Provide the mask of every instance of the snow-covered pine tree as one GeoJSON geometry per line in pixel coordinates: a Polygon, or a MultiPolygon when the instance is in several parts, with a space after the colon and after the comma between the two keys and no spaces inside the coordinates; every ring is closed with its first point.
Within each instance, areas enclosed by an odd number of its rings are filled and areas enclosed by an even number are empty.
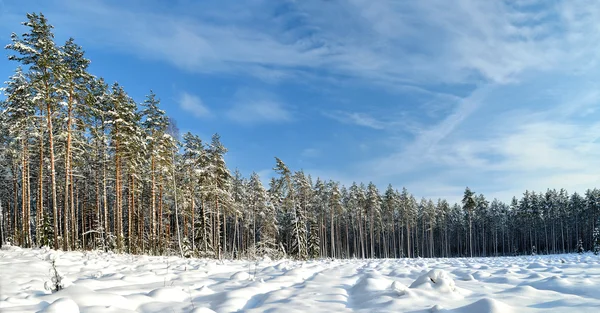
{"type": "MultiPolygon", "coordinates": [[[[278,175],[270,188],[272,193],[278,201],[276,202],[280,241],[282,243],[287,254],[297,257],[299,253],[293,251],[294,242],[297,237],[298,233],[295,205],[296,202],[293,188],[292,173],[282,160],[276,157],[276,164],[273,169],[278,175]]],[[[300,250],[303,246],[299,246],[300,250]]]]}
{"type": "Polygon", "coordinates": [[[206,222],[205,218],[196,214],[198,205],[198,188],[201,182],[201,174],[206,161],[206,156],[201,139],[197,136],[187,131],[183,136],[183,164],[184,188],[186,191],[184,201],[188,204],[184,210],[190,221],[192,238],[191,243],[191,248],[196,254],[197,240],[202,242],[201,246],[205,249],[207,245],[205,241],[206,239],[206,229],[198,231],[197,227],[206,227],[206,222]]]}
{"type": "Polygon", "coordinates": [[[436,208],[432,200],[429,199],[424,209],[425,209],[424,215],[426,216],[426,221],[424,222],[428,225],[426,227],[428,231],[427,233],[428,245],[428,257],[435,257],[435,245],[434,230],[436,226],[437,222],[437,217],[438,213],[436,212],[436,208]]]}
{"type": "MultiPolygon", "coordinates": [[[[318,252],[318,256],[321,257],[327,256],[326,245],[327,247],[326,229],[325,222],[327,218],[328,202],[329,193],[323,181],[318,177],[313,187],[311,208],[313,212],[313,217],[314,223],[310,226],[314,225],[314,229],[312,233],[314,237],[315,231],[319,241],[314,238],[308,240],[314,243],[319,243],[318,252]]],[[[315,246],[310,249],[316,248],[315,246]]]]}
{"type": "Polygon", "coordinates": [[[391,184],[389,184],[384,194],[382,204],[382,212],[383,222],[382,226],[383,236],[383,244],[384,248],[383,255],[384,258],[390,258],[390,252],[395,249],[395,245],[391,245],[391,241],[395,239],[395,220],[394,216],[398,206],[398,200],[396,196],[396,193],[391,184]]]}
{"type": "MultiPolygon", "coordinates": [[[[61,56],[59,68],[60,74],[60,81],[62,102],[66,104],[66,134],[64,160],[65,168],[64,172],[65,178],[64,182],[63,219],[63,251],[75,248],[75,241],[77,237],[77,220],[75,217],[75,209],[73,189],[74,182],[72,181],[73,173],[72,163],[73,127],[76,123],[73,118],[81,117],[85,114],[87,110],[83,104],[83,95],[92,76],[86,71],[90,61],[84,57],[84,53],[81,47],[74,43],[74,39],[70,38],[61,48],[60,46],[61,56]]],[[[83,144],[81,140],[77,140],[79,152],[83,144]]],[[[78,138],[84,137],[80,131],[78,138]]]]}
{"type": "Polygon", "coordinates": [[[377,188],[374,183],[370,182],[368,186],[366,207],[367,207],[369,218],[370,244],[370,258],[376,258],[375,249],[375,233],[376,223],[379,218],[380,220],[381,212],[381,200],[379,192],[377,188]]]}
{"type": "Polygon", "coordinates": [[[51,190],[54,234],[54,248],[58,249],[59,245],[57,190],[54,148],[54,137],[53,120],[55,116],[54,112],[59,101],[60,87],[58,83],[60,76],[59,64],[60,52],[54,41],[53,26],[49,24],[47,20],[43,14],[27,13],[27,22],[21,23],[29,28],[29,32],[19,36],[14,33],[10,36],[12,43],[6,46],[7,49],[14,51],[16,55],[10,55],[8,60],[14,60],[28,67],[27,76],[31,86],[32,101],[41,108],[46,117],[49,147],[51,190]]]}
{"type": "Polygon", "coordinates": [[[312,197],[312,187],[309,181],[303,171],[294,172],[293,178],[294,200],[295,210],[294,215],[295,219],[294,222],[291,254],[296,256],[298,258],[303,260],[307,259],[309,255],[308,246],[307,223],[307,215],[310,210],[310,208],[312,197]]]}
{"type": "MultiPolygon", "coordinates": [[[[269,195],[265,189],[257,173],[253,173],[250,178],[247,189],[248,201],[248,206],[252,211],[253,221],[252,225],[253,231],[252,247],[260,257],[265,256],[272,258],[280,257],[280,253],[277,241],[277,235],[278,231],[276,223],[276,214],[274,206],[269,199],[269,195]]],[[[251,257],[255,257],[253,254],[251,257]]]]}
{"type": "Polygon", "coordinates": [[[240,251],[241,249],[241,244],[243,240],[243,231],[241,228],[241,221],[245,216],[244,212],[246,211],[247,205],[246,201],[247,199],[246,193],[247,193],[246,187],[247,185],[245,180],[240,171],[237,168],[234,172],[231,183],[231,191],[232,203],[230,211],[233,216],[229,223],[233,233],[230,240],[231,244],[230,250],[232,258],[239,258],[241,255],[240,251]]]}
{"type": "Polygon", "coordinates": [[[467,213],[468,218],[469,240],[468,239],[469,245],[469,253],[470,257],[473,257],[473,243],[472,226],[474,211],[477,205],[476,202],[476,197],[474,193],[467,187],[466,187],[462,201],[463,208],[467,213]]]}
{"type": "Polygon", "coordinates": [[[89,155],[94,178],[93,177],[95,210],[92,225],[95,245],[107,249],[107,233],[110,229],[108,224],[109,220],[108,192],[107,188],[108,172],[107,168],[108,164],[108,138],[106,130],[106,112],[110,106],[108,87],[102,78],[90,80],[89,90],[86,98],[85,105],[88,109],[88,125],[91,150],[95,151],[89,155]]]}
{"type": "Polygon", "coordinates": [[[19,67],[7,83],[7,87],[3,89],[7,98],[6,102],[7,108],[4,112],[8,134],[16,153],[14,157],[19,159],[21,184],[20,192],[21,196],[21,210],[20,214],[21,228],[16,233],[16,243],[28,247],[32,247],[32,239],[30,225],[30,219],[29,154],[29,147],[30,135],[34,122],[35,109],[31,97],[31,87],[20,67],[19,67]]]}
{"type": "Polygon", "coordinates": [[[333,258],[339,257],[336,252],[336,242],[338,239],[336,228],[336,223],[337,217],[342,216],[342,196],[339,189],[339,183],[331,181],[328,184],[329,188],[328,205],[329,212],[330,232],[330,246],[329,255],[333,258]]]}
{"type": "Polygon", "coordinates": [[[132,234],[132,224],[128,221],[132,220],[133,208],[130,197],[124,199],[125,191],[134,192],[135,185],[136,169],[142,160],[144,144],[139,125],[141,118],[137,111],[137,104],[130,98],[119,84],[115,83],[112,87],[111,102],[112,106],[107,113],[107,122],[111,125],[110,134],[114,151],[115,177],[115,206],[113,212],[113,219],[116,238],[117,250],[122,251],[125,246],[125,238],[123,224],[124,208],[128,208],[128,219],[127,217],[128,235],[127,248],[131,251],[133,242],[130,237],[132,234]],[[123,184],[128,183],[129,187],[123,184]],[[127,203],[123,202],[127,199],[127,203]]]}
{"type": "Polygon", "coordinates": [[[221,218],[225,219],[231,207],[232,200],[230,191],[231,175],[225,163],[224,156],[227,150],[220,141],[220,135],[214,134],[208,149],[207,158],[208,156],[208,165],[207,169],[208,179],[205,186],[209,189],[208,193],[213,202],[215,210],[214,219],[214,226],[213,245],[215,250],[215,254],[220,260],[223,256],[223,245],[221,239],[226,242],[226,225],[221,225],[221,218]],[[223,238],[221,238],[221,229],[223,226],[223,238]]]}
{"type": "MultiPolygon", "coordinates": [[[[158,169],[168,163],[168,148],[165,142],[165,136],[169,121],[164,111],[159,108],[160,101],[152,90],[143,102],[141,114],[143,118],[142,124],[142,128],[145,134],[145,142],[150,160],[150,167],[149,171],[150,177],[150,246],[152,253],[156,254],[158,246],[158,224],[162,218],[158,216],[157,207],[157,182],[159,174],[158,169]]],[[[200,149],[202,149],[202,145],[200,141],[200,149]]]]}

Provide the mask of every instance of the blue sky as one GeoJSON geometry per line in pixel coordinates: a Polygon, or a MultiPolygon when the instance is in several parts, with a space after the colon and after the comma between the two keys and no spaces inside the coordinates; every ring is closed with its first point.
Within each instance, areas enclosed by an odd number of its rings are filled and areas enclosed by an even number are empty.
{"type": "MultiPolygon", "coordinates": [[[[54,0],[44,1],[0,0],[0,42],[7,44],[11,32],[21,33],[25,12],[42,11],[55,27],[57,43],[73,36],[92,61],[91,72],[111,82],[118,81],[140,103],[151,88],[158,94],[167,113],[176,119],[182,132],[190,131],[209,141],[212,133],[218,132],[229,151],[226,162],[246,175],[256,170],[265,179],[271,175],[275,156],[282,158],[291,168],[344,183],[373,181],[383,190],[389,182],[399,189],[404,185],[417,196],[459,200],[465,187],[506,201],[527,189],[539,191],[563,187],[572,192],[598,187],[600,178],[600,67],[600,2],[593,0],[512,1],[474,0],[430,0],[416,1],[328,0],[276,1],[260,0],[98,1],[54,0]]],[[[0,76],[8,78],[17,64],[0,60],[0,76]]]]}

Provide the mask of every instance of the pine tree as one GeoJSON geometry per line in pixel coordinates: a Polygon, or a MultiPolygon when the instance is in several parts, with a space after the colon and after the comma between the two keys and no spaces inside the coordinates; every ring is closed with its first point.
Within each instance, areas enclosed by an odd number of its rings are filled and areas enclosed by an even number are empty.
{"type": "Polygon", "coordinates": [[[370,241],[370,257],[375,259],[375,227],[376,219],[379,219],[381,215],[381,201],[380,197],[379,192],[376,186],[372,182],[368,184],[367,198],[367,202],[366,206],[368,210],[369,214],[369,219],[370,241]]]}
{"type": "Polygon", "coordinates": [[[258,255],[263,256],[268,256],[272,258],[279,258],[279,250],[277,242],[277,235],[278,231],[277,226],[275,209],[272,203],[269,199],[269,195],[265,189],[258,175],[253,172],[248,183],[248,204],[252,211],[253,219],[253,235],[252,246],[258,255]]]}
{"type": "MultiPolygon", "coordinates": [[[[74,39],[70,38],[61,49],[61,63],[60,67],[61,75],[61,86],[66,87],[66,90],[62,91],[65,103],[67,104],[67,112],[66,117],[67,121],[66,126],[65,160],[65,183],[63,209],[64,214],[63,239],[63,250],[67,250],[74,247],[74,243],[69,244],[69,220],[76,222],[74,218],[74,210],[73,195],[71,185],[75,183],[70,180],[73,174],[71,160],[72,162],[72,145],[73,121],[75,113],[83,113],[79,105],[83,105],[83,99],[82,94],[85,90],[91,77],[87,72],[87,68],[90,62],[84,55],[82,48],[74,43],[74,39]],[[70,219],[67,217],[71,211],[70,219]]],[[[72,227],[72,231],[76,231],[76,227],[72,227]]]]}
{"type": "MultiPolygon", "coordinates": [[[[150,160],[151,189],[150,202],[150,244],[153,248],[153,252],[156,253],[156,248],[158,244],[158,223],[160,219],[157,215],[157,171],[160,166],[168,163],[168,159],[167,152],[168,148],[165,139],[166,132],[169,121],[164,111],[159,108],[160,101],[151,90],[142,105],[143,107],[141,114],[144,119],[142,123],[143,130],[146,136],[146,145],[150,160]]],[[[202,144],[200,140],[200,149],[202,148],[202,144]]],[[[194,162],[199,162],[199,160],[194,160],[194,162]]],[[[193,139],[188,137],[189,141],[193,139]]],[[[192,138],[195,140],[200,138],[192,138]]]]}
{"type": "Polygon", "coordinates": [[[231,240],[231,249],[232,255],[235,259],[240,256],[241,247],[240,247],[243,236],[243,232],[240,228],[240,219],[244,218],[244,212],[247,206],[245,202],[247,198],[246,182],[240,171],[236,169],[232,178],[230,195],[232,199],[231,213],[233,214],[233,221],[229,224],[232,224],[233,232],[231,240]]]}
{"type": "Polygon", "coordinates": [[[472,226],[473,216],[474,210],[476,206],[475,194],[467,187],[465,190],[462,202],[464,210],[468,213],[469,245],[469,251],[470,257],[473,257],[472,226]]]}
{"type": "Polygon", "coordinates": [[[215,210],[213,243],[215,251],[215,255],[220,259],[222,258],[221,228],[223,226],[223,239],[226,240],[226,232],[225,225],[221,224],[221,212],[226,218],[227,209],[231,207],[230,181],[231,175],[224,161],[224,155],[228,150],[221,144],[219,134],[214,134],[208,150],[208,169],[207,167],[209,192],[208,193],[213,201],[215,210]]]}
{"type": "Polygon", "coordinates": [[[30,94],[30,85],[20,67],[7,83],[7,87],[3,89],[7,98],[6,104],[8,109],[4,112],[8,134],[12,139],[14,146],[20,146],[19,153],[17,153],[21,166],[21,222],[22,226],[16,239],[18,243],[22,243],[26,247],[31,247],[32,243],[32,239],[30,226],[29,173],[29,134],[32,130],[33,123],[33,119],[35,112],[30,94]]]}
{"type": "Polygon", "coordinates": [[[58,217],[57,192],[54,147],[54,132],[52,122],[56,106],[58,102],[57,96],[61,91],[57,83],[60,78],[59,62],[60,52],[54,42],[53,26],[49,24],[44,15],[32,13],[27,15],[27,21],[21,24],[29,28],[29,32],[19,36],[14,33],[10,36],[12,43],[5,47],[18,54],[8,56],[10,60],[14,60],[30,68],[27,74],[31,87],[32,101],[45,110],[46,115],[50,157],[50,170],[52,193],[52,203],[54,234],[54,246],[57,250],[59,245],[58,236],[58,217]]]}
{"type": "Polygon", "coordinates": [[[298,258],[303,260],[308,258],[309,252],[308,246],[307,223],[307,215],[310,208],[312,197],[312,187],[303,171],[298,171],[293,176],[293,184],[295,204],[294,213],[295,220],[294,221],[292,251],[290,252],[298,258]]]}
{"type": "Polygon", "coordinates": [[[293,188],[292,173],[281,159],[276,158],[276,165],[273,169],[279,176],[273,183],[271,187],[272,193],[276,198],[277,210],[279,218],[278,218],[280,229],[279,229],[281,241],[284,245],[286,253],[290,254],[295,257],[299,257],[301,255],[305,255],[306,244],[300,242],[302,238],[298,224],[296,208],[296,201],[293,188]]]}

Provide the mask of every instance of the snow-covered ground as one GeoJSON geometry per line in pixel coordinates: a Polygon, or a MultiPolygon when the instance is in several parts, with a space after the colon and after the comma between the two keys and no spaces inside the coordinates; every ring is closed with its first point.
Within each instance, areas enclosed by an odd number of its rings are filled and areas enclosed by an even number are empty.
{"type": "Polygon", "coordinates": [[[462,259],[326,260],[302,262],[264,260],[260,262],[240,261],[224,261],[124,255],[96,252],[64,252],[39,249],[22,249],[15,247],[5,248],[0,251],[0,312],[7,312],[239,312],[459,312],[464,313],[507,312],[600,312],[600,257],[591,254],[462,259]],[[56,258],[57,267],[64,277],[65,289],[53,293],[44,289],[51,279],[51,258],[56,258]]]}

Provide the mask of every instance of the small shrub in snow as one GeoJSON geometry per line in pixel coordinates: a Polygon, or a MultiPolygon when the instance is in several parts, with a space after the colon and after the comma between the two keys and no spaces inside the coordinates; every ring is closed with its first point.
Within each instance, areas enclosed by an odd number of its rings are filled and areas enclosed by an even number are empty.
{"type": "Polygon", "coordinates": [[[576,249],[577,249],[577,253],[581,254],[585,253],[584,252],[583,244],[581,239],[579,239],[576,249]]]}
{"type": "Polygon", "coordinates": [[[48,259],[52,267],[50,270],[51,277],[51,281],[45,283],[45,289],[50,291],[55,292],[62,290],[64,287],[63,280],[64,278],[60,273],[56,267],[56,258],[53,254],[49,255],[48,259]]]}
{"type": "Polygon", "coordinates": [[[534,256],[537,254],[537,250],[535,245],[532,246],[532,251],[531,255],[534,256]]]}

